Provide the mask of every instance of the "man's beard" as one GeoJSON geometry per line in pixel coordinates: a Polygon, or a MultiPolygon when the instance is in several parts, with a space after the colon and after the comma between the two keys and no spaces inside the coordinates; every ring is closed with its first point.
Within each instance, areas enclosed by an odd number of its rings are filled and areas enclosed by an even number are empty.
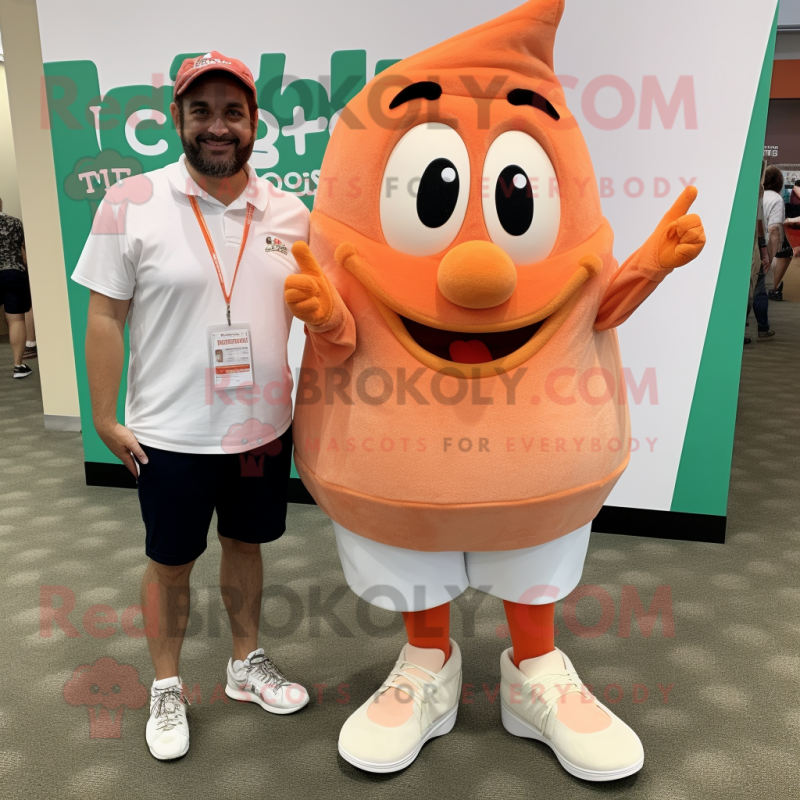
{"type": "Polygon", "coordinates": [[[188,163],[200,173],[208,177],[222,179],[232,177],[244,168],[252,153],[255,141],[254,137],[248,145],[240,146],[240,140],[234,136],[220,137],[209,133],[198,135],[194,143],[182,136],[181,140],[188,163]],[[204,141],[218,142],[229,141],[235,143],[232,152],[226,157],[205,158],[200,143],[204,141]]]}

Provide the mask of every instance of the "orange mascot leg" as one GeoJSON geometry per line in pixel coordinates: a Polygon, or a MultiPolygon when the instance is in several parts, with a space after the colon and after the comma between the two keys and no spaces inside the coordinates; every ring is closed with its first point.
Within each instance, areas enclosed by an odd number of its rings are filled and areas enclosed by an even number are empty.
{"type": "Polygon", "coordinates": [[[531,605],[525,605],[503,600],[513,647],[513,661],[517,669],[522,661],[549,653],[555,649],[554,640],[554,616],[555,604],[531,605]]]}
{"type": "Polygon", "coordinates": [[[446,603],[433,608],[415,612],[402,612],[409,642],[412,646],[422,648],[435,648],[441,650],[445,655],[445,663],[450,655],[450,604],[446,603]]]}

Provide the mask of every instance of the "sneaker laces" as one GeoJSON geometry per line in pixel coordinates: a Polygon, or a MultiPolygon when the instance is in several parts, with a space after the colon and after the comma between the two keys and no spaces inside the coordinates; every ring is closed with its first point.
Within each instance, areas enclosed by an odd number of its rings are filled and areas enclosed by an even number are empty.
{"type": "Polygon", "coordinates": [[[254,673],[256,677],[266,679],[263,681],[270,684],[276,691],[282,687],[291,685],[291,683],[269,657],[263,653],[252,656],[249,660],[251,676],[254,673]]]}
{"type": "Polygon", "coordinates": [[[578,693],[594,702],[594,696],[583,683],[575,671],[567,669],[565,664],[565,671],[556,673],[547,673],[530,678],[523,683],[523,698],[530,697],[530,701],[534,711],[534,722],[543,734],[549,737],[552,733],[556,718],[555,708],[559,700],[569,694],[578,693]],[[537,690],[534,696],[534,686],[537,690]]]}
{"type": "Polygon", "coordinates": [[[181,686],[170,686],[163,689],[152,689],[155,701],[150,714],[158,720],[156,728],[160,731],[167,731],[182,724],[183,698],[181,686]]]}
{"type": "Polygon", "coordinates": [[[388,689],[393,688],[408,695],[420,709],[420,713],[430,722],[431,711],[426,702],[436,691],[436,683],[443,680],[442,676],[432,671],[410,661],[401,661],[395,667],[375,695],[375,700],[388,689]],[[408,674],[411,669],[418,670],[430,676],[431,680],[429,681],[417,675],[408,674]]]}

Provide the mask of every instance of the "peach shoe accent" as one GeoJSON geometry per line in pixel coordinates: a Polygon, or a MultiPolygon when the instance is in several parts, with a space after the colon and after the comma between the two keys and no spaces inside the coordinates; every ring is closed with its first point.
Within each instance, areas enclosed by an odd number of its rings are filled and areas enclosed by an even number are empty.
{"type": "MultiPolygon", "coordinates": [[[[367,711],[367,716],[370,721],[385,727],[398,727],[404,724],[413,715],[413,702],[407,693],[395,688],[390,688],[385,692],[378,696],[369,707],[367,711]]],[[[438,673],[445,664],[445,655],[440,649],[420,648],[407,643],[405,650],[407,660],[433,672],[438,673]]],[[[427,682],[431,681],[431,677],[421,670],[410,668],[405,671],[410,675],[419,678],[427,682]]]]}
{"type": "MultiPolygon", "coordinates": [[[[593,733],[609,728],[613,720],[591,700],[577,693],[571,693],[560,697],[557,703],[556,712],[557,719],[570,729],[578,733],[593,733]]],[[[541,674],[552,672],[560,672],[564,670],[564,661],[559,651],[554,650],[541,656],[523,660],[519,665],[520,671],[528,678],[541,674]]]]}

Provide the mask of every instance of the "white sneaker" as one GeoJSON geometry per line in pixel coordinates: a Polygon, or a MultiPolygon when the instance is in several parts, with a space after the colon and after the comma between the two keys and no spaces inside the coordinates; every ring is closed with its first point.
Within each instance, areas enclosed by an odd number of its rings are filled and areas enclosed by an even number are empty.
{"type": "Polygon", "coordinates": [[[309,696],[305,688],[299,684],[290,682],[266,655],[263,649],[259,648],[248,655],[244,661],[229,660],[227,671],[227,683],[225,689],[226,694],[233,699],[245,702],[255,702],[270,713],[285,714],[296,712],[308,704],[309,696]]]}
{"type": "MultiPolygon", "coordinates": [[[[377,692],[350,716],[340,732],[338,747],[341,757],[362,770],[378,773],[394,772],[409,766],[429,739],[449,733],[455,724],[462,681],[460,649],[451,639],[451,656],[436,673],[420,665],[418,654],[432,652],[413,647],[409,644],[404,647],[392,672],[377,692]],[[373,722],[368,715],[368,708],[390,687],[405,693],[413,704],[411,716],[401,724],[390,727],[373,722]]],[[[440,657],[439,664],[443,658],[442,651],[436,650],[440,657]]]]}
{"type": "Polygon", "coordinates": [[[150,716],[146,728],[146,740],[151,754],[158,760],[170,760],[179,758],[185,755],[189,748],[189,731],[184,700],[182,693],[182,683],[179,677],[173,677],[154,682],[151,691],[150,716]]]}
{"type": "Polygon", "coordinates": [[[503,726],[513,735],[538,740],[548,745],[554,752],[562,766],[573,776],[590,781],[606,781],[619,779],[634,774],[642,768],[644,759],[643,747],[635,732],[607,708],[596,700],[582,683],[568,657],[556,648],[550,653],[521,662],[522,671],[513,664],[511,648],[501,654],[501,709],[503,726]],[[580,733],[573,730],[557,718],[557,704],[561,698],[574,693],[582,694],[593,715],[598,707],[611,719],[605,728],[588,733],[580,733]]]}

